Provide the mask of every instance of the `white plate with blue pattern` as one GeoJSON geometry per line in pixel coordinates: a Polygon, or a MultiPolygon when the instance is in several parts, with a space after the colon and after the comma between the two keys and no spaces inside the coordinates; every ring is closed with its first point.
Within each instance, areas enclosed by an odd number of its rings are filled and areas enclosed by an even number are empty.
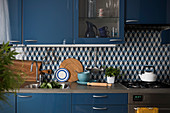
{"type": "Polygon", "coordinates": [[[57,81],[62,82],[66,82],[69,78],[69,73],[67,69],[63,68],[59,68],[55,73],[55,78],[56,76],[57,81]]]}

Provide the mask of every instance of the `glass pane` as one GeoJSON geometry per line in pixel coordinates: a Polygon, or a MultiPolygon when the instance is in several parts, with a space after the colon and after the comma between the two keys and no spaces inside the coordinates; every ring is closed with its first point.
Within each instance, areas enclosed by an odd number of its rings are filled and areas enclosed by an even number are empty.
{"type": "Polygon", "coordinates": [[[119,0],[79,0],[79,37],[82,38],[102,38],[115,37],[119,37],[119,0]]]}

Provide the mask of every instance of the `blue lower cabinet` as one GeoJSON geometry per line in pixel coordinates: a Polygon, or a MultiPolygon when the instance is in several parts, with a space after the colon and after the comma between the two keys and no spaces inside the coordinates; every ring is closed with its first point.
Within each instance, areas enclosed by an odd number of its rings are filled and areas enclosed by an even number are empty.
{"type": "Polygon", "coordinates": [[[0,100],[0,113],[15,113],[15,94],[4,94],[5,97],[7,97],[7,102],[9,103],[3,102],[5,101],[0,100]]]}
{"type": "Polygon", "coordinates": [[[72,109],[72,113],[128,113],[128,111],[127,106],[123,105],[115,106],[117,105],[73,105],[72,109]]]}
{"type": "Polygon", "coordinates": [[[128,102],[128,94],[126,93],[74,93],[76,94],[72,94],[72,113],[128,113],[128,106],[127,108],[128,102]]]}
{"type": "Polygon", "coordinates": [[[17,96],[17,113],[71,113],[71,94],[59,93],[27,93],[19,93],[17,96]]]}
{"type": "Polygon", "coordinates": [[[72,94],[72,104],[127,104],[128,102],[128,94],[124,93],[74,93],[76,94],[72,94]]]}

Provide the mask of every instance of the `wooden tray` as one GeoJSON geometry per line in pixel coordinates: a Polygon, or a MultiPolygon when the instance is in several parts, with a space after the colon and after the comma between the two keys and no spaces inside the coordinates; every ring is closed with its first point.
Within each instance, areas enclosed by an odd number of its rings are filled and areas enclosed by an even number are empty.
{"type": "Polygon", "coordinates": [[[78,80],[77,74],[76,71],[79,72],[83,72],[83,66],[79,60],[73,58],[69,58],[65,60],[64,60],[61,64],[59,68],[64,68],[68,70],[70,75],[70,79],[69,77],[68,82],[73,82],[78,80]]]}
{"type": "MultiPolygon", "coordinates": [[[[32,61],[26,61],[22,60],[24,61],[20,60],[14,60],[13,63],[14,64],[10,66],[10,69],[15,70],[20,70],[26,74],[21,74],[22,78],[26,81],[34,81],[32,82],[36,81],[36,63],[34,62],[33,66],[33,70],[34,71],[30,72],[32,61]]],[[[40,74],[40,70],[41,62],[38,62],[38,76],[40,74]]]]}

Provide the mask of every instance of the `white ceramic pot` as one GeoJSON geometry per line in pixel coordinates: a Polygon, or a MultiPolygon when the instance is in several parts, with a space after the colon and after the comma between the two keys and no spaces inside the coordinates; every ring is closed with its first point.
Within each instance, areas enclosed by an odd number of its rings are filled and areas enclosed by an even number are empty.
{"type": "Polygon", "coordinates": [[[107,77],[107,83],[114,83],[115,79],[115,75],[114,77],[107,77]]]}

